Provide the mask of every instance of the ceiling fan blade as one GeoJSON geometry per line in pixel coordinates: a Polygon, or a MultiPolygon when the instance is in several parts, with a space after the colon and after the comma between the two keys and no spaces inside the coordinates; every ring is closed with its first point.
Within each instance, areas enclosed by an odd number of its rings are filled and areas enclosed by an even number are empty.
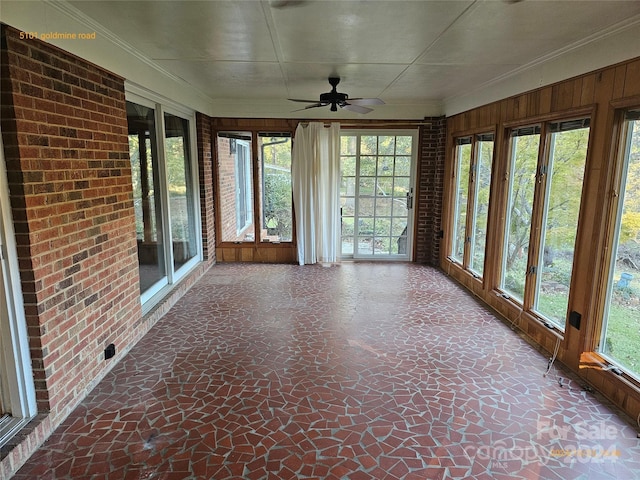
{"type": "Polygon", "coordinates": [[[386,103],[382,100],[378,98],[350,98],[347,100],[349,104],[356,105],[366,106],[369,105],[382,105],[386,103]]]}
{"type": "Polygon", "coordinates": [[[308,0],[271,0],[270,5],[271,7],[276,9],[280,9],[299,6],[304,5],[304,3],[308,0]]]}
{"type": "Polygon", "coordinates": [[[370,112],[374,110],[373,109],[358,105],[354,105],[349,103],[345,103],[344,105],[341,105],[341,107],[347,110],[352,111],[358,113],[365,114],[370,112]]]}
{"type": "Polygon", "coordinates": [[[290,98],[287,100],[296,102],[313,103],[319,103],[318,100],[312,100],[298,99],[294,99],[290,98]]]}
{"type": "Polygon", "coordinates": [[[324,103],[316,102],[315,104],[306,106],[300,109],[294,110],[291,112],[296,112],[305,110],[313,108],[322,107],[326,106],[328,104],[324,103]]]}

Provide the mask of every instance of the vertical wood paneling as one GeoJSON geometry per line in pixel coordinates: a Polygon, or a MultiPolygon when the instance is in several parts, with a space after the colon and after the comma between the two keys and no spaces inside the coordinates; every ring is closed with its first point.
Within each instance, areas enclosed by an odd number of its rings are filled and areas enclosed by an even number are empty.
{"type": "Polygon", "coordinates": [[[570,80],[554,86],[552,96],[552,111],[560,111],[569,109],[572,105],[574,86],[574,80],[570,80]]]}
{"type": "Polygon", "coordinates": [[[552,96],[553,89],[551,87],[548,87],[540,89],[540,93],[539,114],[545,115],[551,112],[552,96]]]}
{"type": "Polygon", "coordinates": [[[539,112],[540,96],[540,90],[529,93],[529,102],[527,112],[527,116],[535,115],[538,110],[539,112]]]}
{"type": "Polygon", "coordinates": [[[612,99],[618,99],[622,98],[624,94],[624,90],[626,75],[627,66],[625,64],[618,66],[615,70],[615,79],[613,95],[612,99]]]}
{"type": "Polygon", "coordinates": [[[582,89],[577,91],[581,92],[580,93],[580,97],[578,101],[574,106],[576,107],[585,106],[593,104],[596,78],[596,74],[586,76],[582,80],[582,89]]]}
{"type": "Polygon", "coordinates": [[[583,78],[574,80],[574,86],[571,104],[571,108],[577,108],[583,105],[582,101],[582,97],[585,92],[584,87],[585,87],[584,83],[583,78]]]}
{"type": "Polygon", "coordinates": [[[636,61],[628,64],[627,68],[625,84],[624,93],[623,97],[629,97],[637,95],[640,95],[640,60],[636,61]]]}

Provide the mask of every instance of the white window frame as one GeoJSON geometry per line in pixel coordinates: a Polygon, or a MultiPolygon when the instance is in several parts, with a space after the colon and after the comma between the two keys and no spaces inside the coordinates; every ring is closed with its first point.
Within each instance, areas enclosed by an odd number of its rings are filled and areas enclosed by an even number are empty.
{"type": "Polygon", "coordinates": [[[0,362],[4,403],[4,407],[13,417],[0,428],[0,445],[5,443],[37,413],[35,389],[28,341],[28,337],[20,279],[16,244],[11,211],[3,143],[0,134],[0,217],[0,257],[3,283],[2,287],[6,302],[0,316],[0,336],[2,340],[0,347],[2,358],[0,362]]]}
{"type": "Polygon", "coordinates": [[[244,140],[236,139],[235,162],[235,180],[236,194],[235,198],[236,204],[236,235],[240,237],[241,233],[253,224],[253,196],[251,150],[251,146],[249,140],[244,140]],[[239,209],[243,198],[245,207],[244,210],[239,209]],[[239,174],[242,162],[242,179],[239,174]],[[247,198],[247,192],[251,192],[250,198],[247,198]],[[242,214],[246,219],[242,223],[242,214]],[[239,155],[242,150],[243,156],[239,155]]]}

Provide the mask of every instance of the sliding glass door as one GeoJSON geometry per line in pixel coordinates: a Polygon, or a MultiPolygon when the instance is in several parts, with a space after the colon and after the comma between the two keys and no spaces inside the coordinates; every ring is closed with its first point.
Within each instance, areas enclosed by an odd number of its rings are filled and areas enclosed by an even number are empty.
{"type": "Polygon", "coordinates": [[[136,102],[127,101],[129,149],[131,166],[138,253],[141,299],[144,304],[163,288],[175,282],[199,261],[199,223],[197,178],[195,174],[193,152],[192,118],[187,115],[165,111],[163,105],[136,98],[136,102]]]}
{"type": "Polygon", "coordinates": [[[341,136],[341,187],[340,192],[342,220],[341,243],[341,258],[410,260],[412,251],[414,178],[417,133],[413,131],[367,132],[344,132],[341,136]]]}

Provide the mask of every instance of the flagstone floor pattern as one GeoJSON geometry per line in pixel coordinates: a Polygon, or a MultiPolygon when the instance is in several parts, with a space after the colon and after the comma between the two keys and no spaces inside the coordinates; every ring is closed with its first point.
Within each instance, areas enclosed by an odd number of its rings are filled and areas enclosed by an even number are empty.
{"type": "Polygon", "coordinates": [[[214,266],[161,320],[98,385],[17,474],[14,479],[170,480],[177,479],[481,479],[640,479],[640,442],[634,425],[600,397],[589,392],[560,369],[544,378],[548,359],[439,270],[408,263],[344,263],[333,267],[285,265],[221,264],[214,266]]]}

